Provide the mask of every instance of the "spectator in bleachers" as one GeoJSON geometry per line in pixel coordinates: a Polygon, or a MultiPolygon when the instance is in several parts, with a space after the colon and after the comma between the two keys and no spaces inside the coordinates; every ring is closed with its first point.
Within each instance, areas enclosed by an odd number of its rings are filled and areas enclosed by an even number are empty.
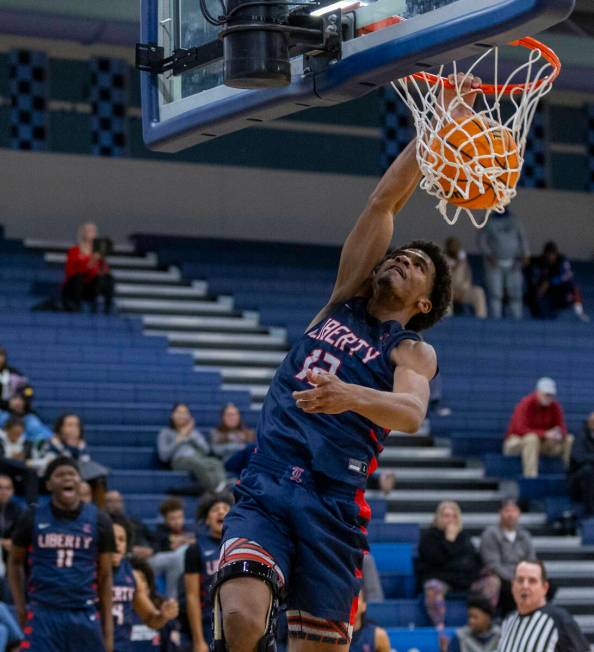
{"type": "Polygon", "coordinates": [[[368,621],[366,617],[367,607],[367,601],[372,601],[366,594],[364,589],[359,593],[357,609],[349,652],[390,652],[391,648],[390,640],[386,630],[368,621]]]}
{"type": "Polygon", "coordinates": [[[585,516],[594,516],[594,412],[592,412],[584,424],[583,431],[576,438],[572,446],[569,470],[569,488],[572,499],[584,503],[585,516]]]}
{"type": "Polygon", "coordinates": [[[212,606],[209,593],[211,581],[218,569],[219,558],[224,519],[233,504],[233,497],[229,494],[207,494],[201,498],[197,511],[197,522],[206,528],[206,532],[200,534],[196,542],[189,545],[185,553],[183,577],[179,587],[179,595],[182,631],[192,640],[192,652],[207,652],[212,639],[210,626],[212,606]]]}
{"type": "Polygon", "coordinates": [[[31,459],[35,449],[32,443],[26,440],[24,421],[18,417],[10,417],[0,431],[0,472],[5,473],[12,478],[11,482],[16,482],[21,493],[29,503],[34,501],[38,492],[38,478],[31,459]]]}
{"type": "Polygon", "coordinates": [[[161,430],[158,436],[157,445],[159,457],[161,461],[170,465],[172,469],[179,471],[189,471],[205,490],[212,491],[221,490],[227,481],[222,461],[209,455],[210,449],[206,438],[196,427],[195,421],[188,406],[182,403],[176,403],[171,410],[169,426],[161,430]]]}
{"type": "Polygon", "coordinates": [[[486,299],[485,293],[482,287],[472,284],[472,272],[468,262],[466,252],[462,249],[460,241],[457,238],[451,237],[446,240],[445,249],[446,260],[450,268],[452,283],[452,304],[471,305],[477,318],[483,319],[487,317],[486,299]]]}
{"type": "Polygon", "coordinates": [[[523,277],[522,266],[528,263],[529,247],[523,223],[507,210],[503,214],[493,213],[486,226],[479,233],[478,242],[485,261],[485,276],[487,291],[492,317],[499,319],[503,316],[503,301],[506,296],[512,318],[521,319],[522,313],[523,277]]]}
{"type": "Polygon", "coordinates": [[[499,524],[490,526],[482,533],[480,545],[480,552],[483,564],[493,572],[501,581],[499,594],[498,607],[500,612],[503,617],[515,608],[511,591],[511,583],[517,563],[524,559],[536,560],[536,554],[530,533],[526,529],[519,527],[521,512],[517,502],[512,498],[507,498],[502,502],[499,512],[499,524]]]}
{"type": "Polygon", "coordinates": [[[363,583],[362,590],[369,602],[384,602],[384,593],[376,563],[372,554],[369,552],[364,555],[362,571],[363,573],[363,583]]]}
{"type": "Polygon", "coordinates": [[[568,468],[573,439],[573,435],[568,433],[561,404],[556,399],[557,389],[555,381],[550,378],[544,377],[538,380],[535,391],[521,399],[514,409],[504,440],[503,453],[509,456],[521,456],[524,477],[538,477],[540,455],[551,457],[561,457],[568,468]]]}
{"type": "Polygon", "coordinates": [[[236,405],[232,403],[228,403],[222,409],[218,426],[212,432],[211,442],[214,453],[225,462],[236,452],[245,448],[247,444],[254,443],[256,438],[254,430],[249,428],[243,423],[240,412],[236,405]]]}
{"type": "Polygon", "coordinates": [[[16,393],[18,389],[27,385],[27,378],[17,369],[8,364],[7,353],[5,348],[0,345],[0,410],[5,411],[9,411],[9,401],[16,393]]]}
{"type": "Polygon", "coordinates": [[[4,600],[7,591],[5,581],[5,574],[6,566],[11,547],[11,538],[17,521],[23,510],[14,497],[14,486],[12,480],[8,475],[0,474],[0,546],[1,554],[0,569],[2,570],[0,584],[0,600],[4,600]]]}
{"type": "Polygon", "coordinates": [[[116,490],[111,490],[106,492],[105,497],[105,511],[112,517],[117,517],[121,516],[126,518],[130,525],[132,530],[131,541],[131,550],[133,555],[138,558],[145,559],[153,555],[155,546],[154,537],[149,528],[141,521],[128,516],[126,512],[124,499],[121,493],[116,490]]]}
{"type": "Polygon", "coordinates": [[[532,260],[527,272],[528,283],[527,302],[534,317],[546,319],[556,318],[563,309],[572,308],[577,317],[583,321],[590,321],[584,310],[580,291],[577,285],[569,259],[560,253],[555,242],[549,241],[544,246],[542,255],[532,260]]]}
{"type": "Polygon", "coordinates": [[[159,510],[164,522],[157,527],[155,542],[156,554],[148,560],[156,575],[165,575],[166,589],[166,597],[178,597],[178,583],[184,569],[185,552],[188,546],[195,541],[195,534],[186,529],[183,503],[178,498],[167,498],[160,506],[159,510]]]}
{"type": "Polygon", "coordinates": [[[494,609],[489,600],[479,596],[470,596],[467,602],[467,612],[468,616],[467,625],[456,630],[454,637],[450,641],[447,652],[497,652],[501,634],[499,626],[493,624],[494,609]]]}
{"type": "Polygon", "coordinates": [[[79,494],[80,498],[83,503],[93,503],[93,492],[90,484],[85,481],[81,481],[79,489],[79,494]]]}
{"type": "Polygon", "coordinates": [[[426,609],[430,620],[439,630],[443,630],[445,623],[445,597],[448,591],[467,592],[479,578],[481,567],[478,554],[473,545],[469,534],[463,528],[461,512],[457,502],[444,501],[438,505],[432,526],[422,533],[419,542],[417,569],[417,577],[424,591],[426,609]]]}
{"type": "Polygon", "coordinates": [[[33,409],[32,405],[33,391],[29,385],[22,385],[17,387],[13,394],[9,399],[5,410],[0,410],[0,428],[4,425],[9,418],[13,417],[17,417],[23,420],[25,427],[26,440],[36,444],[40,444],[52,436],[52,432],[50,428],[43,423],[41,419],[33,409]]]}
{"type": "Polygon", "coordinates": [[[62,289],[62,299],[64,310],[74,312],[80,312],[83,302],[89,302],[93,311],[97,311],[97,299],[103,296],[104,306],[104,312],[107,314],[111,312],[114,290],[114,280],[106,259],[109,248],[109,241],[104,238],[99,239],[96,225],[92,223],[87,223],[80,226],[78,232],[78,244],[69,249],[65,269],[65,277],[62,289]]]}
{"type": "Polygon", "coordinates": [[[81,476],[85,481],[90,483],[93,489],[93,493],[99,504],[103,504],[105,489],[105,481],[109,472],[107,468],[91,459],[84,436],[84,425],[78,415],[71,413],[64,413],[57,420],[54,426],[54,434],[44,448],[44,455],[43,460],[46,465],[57,457],[62,456],[70,457],[76,461],[80,470],[81,476]]]}
{"type": "Polygon", "coordinates": [[[513,595],[517,610],[509,615],[503,622],[501,640],[498,652],[589,652],[590,646],[572,615],[563,608],[552,604],[547,604],[547,595],[549,587],[545,565],[540,561],[522,561],[516,566],[512,587],[513,595]]]}

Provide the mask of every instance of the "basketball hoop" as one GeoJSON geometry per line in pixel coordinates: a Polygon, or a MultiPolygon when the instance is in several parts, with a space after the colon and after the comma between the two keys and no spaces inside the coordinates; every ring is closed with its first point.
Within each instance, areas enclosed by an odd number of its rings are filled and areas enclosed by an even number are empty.
{"type": "Polygon", "coordinates": [[[459,76],[457,61],[452,61],[453,84],[443,76],[444,68],[437,75],[420,72],[392,82],[392,86],[412,112],[417,133],[416,154],[423,177],[420,186],[429,194],[439,199],[438,210],[449,224],[454,224],[461,214],[466,214],[477,228],[483,228],[492,212],[502,213],[517,193],[516,187],[523,164],[527,137],[538,103],[551,89],[561,67],[558,57],[550,48],[530,36],[508,44],[525,48],[529,51],[528,59],[500,81],[499,47],[494,47],[486,51],[459,76]],[[478,94],[473,107],[466,101],[469,91],[462,88],[479,66],[492,57],[494,75],[493,84],[483,84],[470,92],[478,94]],[[455,96],[447,108],[439,101],[443,87],[455,89],[455,96]],[[482,220],[473,212],[483,211],[482,220]]]}

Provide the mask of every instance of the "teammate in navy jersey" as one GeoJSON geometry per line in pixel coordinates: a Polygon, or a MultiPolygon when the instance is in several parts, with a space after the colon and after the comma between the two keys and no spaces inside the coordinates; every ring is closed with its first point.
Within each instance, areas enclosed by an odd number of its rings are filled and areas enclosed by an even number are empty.
{"type": "MultiPolygon", "coordinates": [[[[261,652],[274,649],[274,628],[279,600],[286,600],[290,648],[295,652],[348,651],[357,604],[363,556],[367,548],[365,528],[371,514],[363,495],[368,475],[375,470],[384,437],[391,430],[416,433],[425,416],[429,398],[429,382],[438,371],[434,349],[422,341],[418,332],[432,326],[446,313],[452,293],[448,266],[437,244],[417,240],[390,252],[394,215],[402,209],[421,180],[413,142],[407,146],[380,181],[344,245],[335,285],[329,300],[285,358],[272,382],[259,419],[256,451],[236,488],[236,504],[226,518],[219,570],[214,585],[214,644],[216,652],[261,652]]],[[[464,89],[471,104],[480,80],[469,78],[464,89]]],[[[445,88],[441,107],[448,107],[456,92],[445,88]]]]}
{"type": "Polygon", "coordinates": [[[49,464],[45,476],[46,484],[51,496],[49,501],[32,507],[19,518],[12,539],[12,547],[9,559],[9,581],[19,621],[26,636],[22,647],[37,652],[78,652],[84,648],[85,652],[113,652],[111,555],[115,550],[111,520],[94,505],[81,503],[79,493],[81,478],[75,461],[67,457],[58,457],[49,464]],[[25,596],[25,561],[28,555],[28,564],[27,611],[25,596]]]}
{"type": "Polygon", "coordinates": [[[391,648],[390,641],[387,633],[383,628],[379,627],[368,621],[366,617],[367,605],[363,591],[361,591],[358,600],[358,607],[355,619],[352,638],[349,652],[390,652],[391,648]]]}
{"type": "Polygon", "coordinates": [[[180,582],[179,593],[182,629],[192,640],[192,652],[208,652],[208,646],[212,638],[211,616],[212,606],[209,593],[211,581],[218,569],[220,548],[224,519],[234,501],[229,494],[207,494],[200,501],[197,512],[197,520],[206,527],[206,531],[199,533],[197,542],[188,547],[185,554],[184,573],[180,582]]]}
{"type": "Polygon", "coordinates": [[[153,629],[158,630],[177,617],[178,613],[178,605],[176,600],[172,599],[165,600],[159,608],[154,605],[150,598],[147,584],[144,578],[138,571],[134,570],[127,556],[131,539],[131,525],[124,516],[112,516],[116,553],[112,556],[113,572],[112,610],[114,627],[114,652],[129,652],[131,648],[131,636],[133,621],[133,611],[137,614],[144,624],[153,629]]]}

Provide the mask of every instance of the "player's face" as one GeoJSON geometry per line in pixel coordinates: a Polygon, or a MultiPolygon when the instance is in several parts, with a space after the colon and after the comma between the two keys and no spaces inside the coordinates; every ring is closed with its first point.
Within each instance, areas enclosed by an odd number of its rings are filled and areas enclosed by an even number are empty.
{"type": "Polygon", "coordinates": [[[518,564],[512,583],[512,593],[517,607],[520,614],[524,614],[529,613],[542,606],[546,603],[546,596],[549,586],[548,582],[543,582],[541,569],[539,565],[526,562],[518,564]]]}
{"type": "Polygon", "coordinates": [[[211,533],[216,538],[220,538],[222,535],[223,524],[225,516],[230,510],[230,506],[225,502],[217,502],[212,506],[207,515],[205,522],[211,533]]]}
{"type": "Polygon", "coordinates": [[[407,305],[414,305],[423,297],[428,300],[431,293],[435,271],[435,267],[429,256],[423,251],[416,249],[407,249],[396,251],[380,265],[374,276],[373,283],[381,292],[389,289],[391,295],[407,305]]]}
{"type": "Polygon", "coordinates": [[[491,617],[485,611],[472,607],[468,609],[468,625],[473,634],[480,634],[488,631],[491,625],[491,617]]]}
{"type": "Polygon", "coordinates": [[[76,509],[80,502],[80,484],[81,480],[79,474],[72,466],[58,466],[51,476],[48,482],[48,488],[55,502],[61,507],[65,509],[76,509]]]}
{"type": "Polygon", "coordinates": [[[112,562],[114,566],[119,566],[123,557],[124,557],[127,551],[127,537],[126,530],[121,525],[117,524],[113,524],[113,528],[114,536],[116,547],[116,552],[112,556],[112,562]]]}

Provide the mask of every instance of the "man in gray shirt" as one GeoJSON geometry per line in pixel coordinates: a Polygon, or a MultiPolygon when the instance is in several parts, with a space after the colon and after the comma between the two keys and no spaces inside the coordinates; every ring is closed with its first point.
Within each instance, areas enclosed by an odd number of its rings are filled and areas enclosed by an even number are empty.
{"type": "Polygon", "coordinates": [[[503,297],[507,295],[510,311],[514,319],[521,319],[522,313],[523,280],[522,267],[528,260],[529,252],[528,240],[523,225],[519,219],[506,210],[504,214],[493,213],[484,229],[479,232],[478,243],[485,260],[485,277],[492,317],[501,319],[502,313],[503,297]]]}
{"type": "Polygon", "coordinates": [[[488,527],[481,536],[480,549],[480,554],[484,565],[490,568],[492,572],[501,579],[501,587],[498,606],[503,616],[514,610],[515,606],[511,591],[511,584],[516,566],[520,561],[525,559],[534,560],[536,556],[530,533],[525,529],[518,527],[521,512],[515,500],[507,497],[502,503],[499,512],[499,524],[488,527]]]}

